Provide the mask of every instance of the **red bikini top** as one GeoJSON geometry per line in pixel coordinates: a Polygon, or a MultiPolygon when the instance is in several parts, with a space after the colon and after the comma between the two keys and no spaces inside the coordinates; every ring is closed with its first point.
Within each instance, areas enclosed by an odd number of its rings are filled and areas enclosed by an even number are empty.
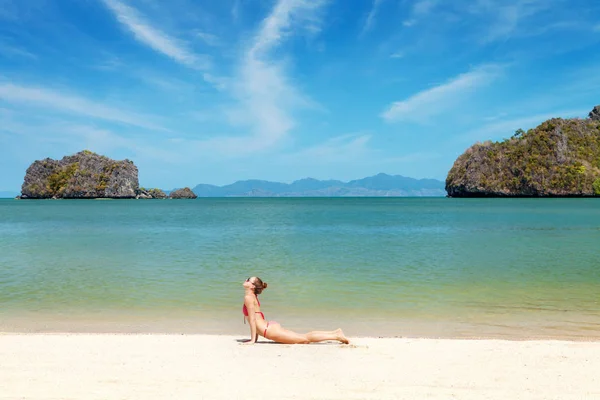
{"type": "MultiPolygon", "coordinates": [[[[248,317],[248,311],[246,306],[244,303],[243,308],[243,315],[246,317],[248,317]]],[[[261,314],[262,318],[265,319],[264,315],[261,311],[257,311],[254,313],[258,313],[261,314]]],[[[259,306],[260,306],[260,302],[257,296],[256,297],[257,301],[259,306]]],[[[244,318],[244,322],[245,324],[245,320],[244,318]]]]}
{"type": "MultiPolygon", "coordinates": [[[[248,317],[248,311],[246,306],[244,303],[243,308],[243,312],[244,316],[248,317]]],[[[257,296],[256,297],[257,301],[259,306],[260,306],[260,302],[257,296]]],[[[256,312],[259,313],[261,312],[256,312]]]]}

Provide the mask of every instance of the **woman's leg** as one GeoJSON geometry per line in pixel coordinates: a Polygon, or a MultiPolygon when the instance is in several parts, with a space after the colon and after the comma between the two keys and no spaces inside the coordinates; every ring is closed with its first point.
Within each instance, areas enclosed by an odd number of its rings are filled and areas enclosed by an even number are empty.
{"type": "Polygon", "coordinates": [[[333,331],[314,331],[310,332],[305,335],[310,342],[318,342],[330,340],[335,340],[347,344],[349,343],[348,339],[345,337],[342,330],[338,328],[337,330],[333,331]]]}
{"type": "Polygon", "coordinates": [[[300,334],[283,328],[279,325],[270,325],[267,331],[267,338],[274,341],[285,344],[305,344],[330,340],[337,341],[348,344],[348,340],[344,335],[341,329],[338,329],[334,331],[315,331],[304,334],[300,334]]]}

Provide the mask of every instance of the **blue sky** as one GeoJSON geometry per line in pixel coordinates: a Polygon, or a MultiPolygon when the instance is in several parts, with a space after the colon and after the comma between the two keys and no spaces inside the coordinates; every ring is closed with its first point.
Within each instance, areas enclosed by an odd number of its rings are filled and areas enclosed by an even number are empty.
{"type": "Polygon", "coordinates": [[[552,116],[583,117],[600,101],[600,4],[595,0],[168,0],[0,0],[0,190],[19,190],[26,169],[32,161],[46,157],[59,158],[86,148],[116,159],[131,158],[139,168],[140,185],[167,189],[200,183],[225,184],[241,179],[256,178],[288,182],[305,177],[349,180],[383,172],[421,178],[444,179],[455,158],[476,141],[501,140],[520,128],[527,129],[552,116]]]}

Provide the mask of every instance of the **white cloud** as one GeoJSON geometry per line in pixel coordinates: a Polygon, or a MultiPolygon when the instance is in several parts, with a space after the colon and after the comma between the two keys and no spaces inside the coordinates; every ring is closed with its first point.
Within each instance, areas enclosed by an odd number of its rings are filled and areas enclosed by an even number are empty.
{"type": "Polygon", "coordinates": [[[598,24],[597,25],[593,27],[593,31],[598,32],[600,32],[600,23],[598,24]]]}
{"type": "Polygon", "coordinates": [[[390,57],[391,58],[397,58],[395,59],[403,58],[405,56],[404,52],[400,51],[398,51],[396,52],[391,54],[390,57]]]}
{"type": "Polygon", "coordinates": [[[384,0],[373,0],[373,3],[370,11],[366,18],[365,23],[361,32],[361,35],[364,35],[366,33],[374,26],[379,8],[383,2],[384,0]]]}
{"type": "Polygon", "coordinates": [[[394,102],[385,110],[381,116],[389,122],[405,120],[410,120],[420,122],[424,122],[431,116],[442,113],[455,106],[478,88],[489,84],[499,77],[502,70],[501,66],[493,65],[486,65],[455,77],[443,84],[420,92],[402,101],[394,102]]]}
{"type": "Polygon", "coordinates": [[[303,29],[313,33],[320,31],[320,20],[317,13],[326,2],[323,0],[279,0],[268,17],[263,20],[261,27],[257,35],[255,36],[253,44],[249,52],[249,56],[253,58],[257,58],[263,55],[279,45],[285,37],[293,33],[292,28],[295,27],[297,31],[303,29]]]}
{"type": "Polygon", "coordinates": [[[191,68],[204,69],[208,69],[208,59],[204,56],[199,56],[186,48],[185,44],[154,27],[149,23],[133,8],[117,0],[102,0],[106,5],[115,15],[118,21],[133,33],[136,40],[169,57],[175,61],[191,68]]]}
{"type": "Polygon", "coordinates": [[[271,12],[263,21],[248,50],[241,61],[240,73],[231,88],[238,102],[237,106],[227,112],[231,122],[243,125],[250,125],[254,135],[245,137],[233,137],[216,139],[211,143],[225,152],[245,154],[269,148],[280,142],[296,124],[292,114],[297,107],[311,107],[312,103],[295,88],[287,74],[286,64],[273,58],[272,51],[278,48],[286,38],[302,30],[312,34],[319,30],[319,17],[318,13],[325,2],[312,0],[279,0],[271,12]]]}
{"type": "MultiPolygon", "coordinates": [[[[294,86],[289,77],[286,68],[287,64],[276,59],[272,53],[279,48],[285,39],[302,30],[312,35],[319,30],[319,21],[318,12],[325,2],[310,0],[279,0],[270,13],[262,22],[259,29],[240,60],[239,73],[233,78],[223,79],[206,75],[231,93],[236,104],[227,108],[217,106],[233,126],[250,127],[250,134],[236,136],[213,133],[204,139],[181,138],[164,142],[162,148],[165,153],[172,153],[171,158],[183,163],[190,162],[198,158],[219,160],[255,156],[280,144],[296,124],[293,114],[298,108],[314,107],[313,103],[294,86]]],[[[190,114],[194,118],[203,121],[219,117],[219,112],[203,110],[190,114]]]]}
{"type": "Polygon", "coordinates": [[[0,83],[0,99],[10,103],[23,104],[91,117],[103,120],[117,122],[157,130],[162,130],[164,129],[150,122],[151,117],[137,114],[91,101],[87,99],[73,95],[59,92],[45,88],[30,86],[22,86],[9,83],[0,83]]]}

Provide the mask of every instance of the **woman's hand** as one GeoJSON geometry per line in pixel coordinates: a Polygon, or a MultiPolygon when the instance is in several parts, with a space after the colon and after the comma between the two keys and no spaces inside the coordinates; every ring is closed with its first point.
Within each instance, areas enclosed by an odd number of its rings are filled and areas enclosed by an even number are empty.
{"type": "Polygon", "coordinates": [[[256,341],[253,341],[249,339],[249,340],[246,341],[241,343],[243,345],[251,345],[256,343],[256,341]]]}

